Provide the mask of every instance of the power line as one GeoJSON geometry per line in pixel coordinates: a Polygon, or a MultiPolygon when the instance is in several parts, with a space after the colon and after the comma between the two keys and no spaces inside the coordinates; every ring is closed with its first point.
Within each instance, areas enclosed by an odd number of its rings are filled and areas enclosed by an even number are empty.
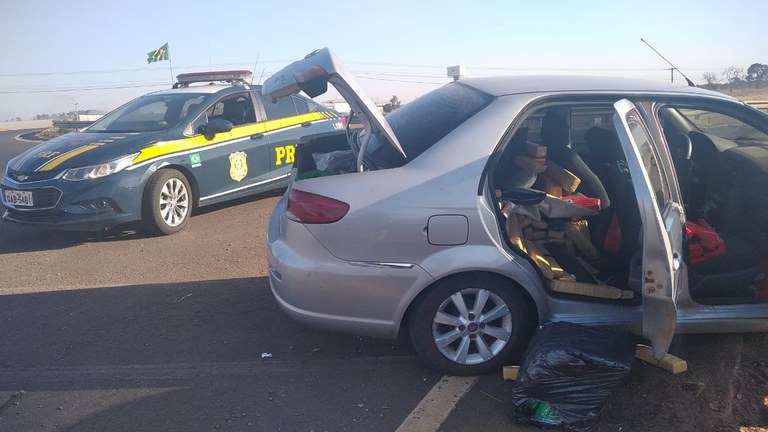
{"type": "MultiPolygon", "coordinates": [[[[0,74],[0,77],[13,77],[36,76],[74,75],[93,74],[125,73],[128,72],[155,72],[161,70],[154,67],[142,67],[144,68],[121,69],[88,70],[82,71],[41,72],[24,72],[5,74],[0,74]]],[[[188,66],[175,67],[175,69],[180,69],[184,70],[191,69],[207,69],[211,67],[225,67],[250,65],[250,63],[222,63],[220,64],[190,65],[188,66]]],[[[260,61],[260,64],[267,63],[289,63],[291,60],[274,60],[270,61],[260,61]]]]}
{"type": "Polygon", "coordinates": [[[120,86],[97,86],[91,87],[55,89],[35,90],[30,90],[10,91],[0,90],[0,94],[26,94],[49,93],[78,92],[77,91],[107,90],[135,88],[160,87],[168,87],[167,81],[163,83],[120,86]]]}
{"type": "Polygon", "coordinates": [[[381,78],[368,77],[360,76],[362,77],[357,77],[361,79],[380,81],[399,82],[407,83],[430,84],[443,84],[447,83],[447,79],[446,77],[446,81],[438,82],[417,81],[413,80],[399,80],[395,79],[381,78]]]}

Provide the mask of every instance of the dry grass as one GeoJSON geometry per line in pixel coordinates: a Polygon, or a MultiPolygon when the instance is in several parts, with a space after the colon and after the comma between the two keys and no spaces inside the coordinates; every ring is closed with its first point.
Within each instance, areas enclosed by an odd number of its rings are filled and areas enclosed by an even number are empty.
{"type": "Polygon", "coordinates": [[[47,140],[58,136],[77,131],[77,129],[69,128],[61,128],[53,127],[44,130],[36,134],[36,138],[43,140],[47,140]]]}
{"type": "Polygon", "coordinates": [[[714,90],[734,97],[735,97],[744,101],[764,101],[768,100],[768,87],[764,87],[760,88],[737,88],[730,91],[726,89],[722,89],[714,90]]]}

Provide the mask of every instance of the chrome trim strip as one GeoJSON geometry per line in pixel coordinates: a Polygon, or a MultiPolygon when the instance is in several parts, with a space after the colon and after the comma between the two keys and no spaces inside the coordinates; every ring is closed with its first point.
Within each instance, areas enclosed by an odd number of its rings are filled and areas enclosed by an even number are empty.
{"type": "Polygon", "coordinates": [[[378,262],[356,261],[346,261],[350,264],[355,266],[366,267],[390,268],[405,269],[409,269],[415,267],[415,264],[411,263],[384,262],[378,262]]]}
{"type": "Polygon", "coordinates": [[[227,191],[199,198],[200,202],[207,200],[228,194],[255,187],[268,183],[283,179],[292,175],[289,173],[284,175],[274,178],[266,180],[227,191]]]}

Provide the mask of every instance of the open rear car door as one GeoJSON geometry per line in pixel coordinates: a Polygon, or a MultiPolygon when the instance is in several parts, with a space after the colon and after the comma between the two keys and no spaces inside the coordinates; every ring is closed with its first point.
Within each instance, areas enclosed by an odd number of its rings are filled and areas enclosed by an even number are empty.
{"type": "Polygon", "coordinates": [[[642,240],[643,244],[641,285],[643,302],[643,336],[651,342],[655,359],[662,359],[671,343],[675,331],[677,295],[682,284],[687,283],[687,270],[682,258],[683,237],[682,207],[671,198],[668,180],[660,162],[664,156],[657,151],[651,140],[651,136],[635,105],[625,99],[615,102],[614,124],[627,159],[637,200],[643,227],[642,240]]]}
{"type": "Polygon", "coordinates": [[[307,55],[304,59],[292,63],[268,78],[262,87],[262,93],[274,99],[291,95],[302,91],[312,98],[319,96],[327,91],[327,84],[331,83],[345,100],[349,103],[354,116],[361,120],[365,129],[361,137],[361,143],[358,150],[353,148],[357,155],[357,166],[359,171],[363,171],[363,160],[368,141],[373,134],[378,134],[382,140],[393,146],[405,157],[405,153],[393,131],[385,119],[358,83],[345,69],[340,61],[330,49],[324,48],[307,55]]]}

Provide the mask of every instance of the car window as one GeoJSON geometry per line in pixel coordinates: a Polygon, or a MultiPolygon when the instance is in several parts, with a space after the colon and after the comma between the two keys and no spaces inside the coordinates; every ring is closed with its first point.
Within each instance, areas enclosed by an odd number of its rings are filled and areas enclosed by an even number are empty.
{"type": "Polygon", "coordinates": [[[573,144],[582,144],[587,142],[586,136],[586,132],[592,128],[596,127],[609,130],[613,130],[613,125],[612,120],[614,111],[611,106],[605,105],[600,106],[575,106],[570,109],[571,140],[573,144]]]}
{"type": "Polygon", "coordinates": [[[186,115],[190,108],[204,99],[205,95],[190,93],[179,93],[175,94],[158,94],[144,96],[134,100],[103,117],[92,125],[87,131],[91,132],[141,132],[165,130],[177,125],[186,115]]]}
{"type": "Polygon", "coordinates": [[[217,118],[228,120],[235,126],[256,122],[256,119],[252,101],[249,93],[244,92],[228,96],[219,100],[206,110],[206,114],[209,120],[217,118]]]}
{"type": "Polygon", "coordinates": [[[627,121],[633,138],[636,144],[640,154],[641,162],[645,168],[655,195],[659,209],[663,209],[672,196],[668,181],[658,161],[659,157],[649,139],[649,135],[634,112],[629,114],[627,121]]]}
{"type": "Polygon", "coordinates": [[[768,135],[747,124],[742,121],[727,115],[710,111],[694,109],[687,109],[681,108],[677,111],[682,115],[701,131],[722,138],[732,140],[750,140],[759,141],[768,144],[768,135]]]}
{"type": "Polygon", "coordinates": [[[268,119],[271,120],[293,116],[297,115],[297,111],[293,101],[294,97],[286,98],[281,98],[274,102],[268,97],[262,95],[263,106],[268,119]]]}
{"type": "Polygon", "coordinates": [[[313,102],[302,98],[297,96],[292,96],[293,103],[297,114],[303,114],[311,112],[319,111],[318,105],[313,102]]]}
{"type": "Polygon", "coordinates": [[[407,156],[407,160],[392,146],[385,142],[386,138],[372,135],[366,154],[367,160],[380,169],[400,166],[418,156],[483,108],[492,100],[491,96],[476,90],[457,83],[450,83],[419,98],[390,113],[386,118],[407,156]]]}
{"type": "Polygon", "coordinates": [[[205,96],[201,95],[195,98],[191,98],[185,101],[181,109],[181,118],[184,119],[190,114],[198,108],[205,98],[205,96]]]}

